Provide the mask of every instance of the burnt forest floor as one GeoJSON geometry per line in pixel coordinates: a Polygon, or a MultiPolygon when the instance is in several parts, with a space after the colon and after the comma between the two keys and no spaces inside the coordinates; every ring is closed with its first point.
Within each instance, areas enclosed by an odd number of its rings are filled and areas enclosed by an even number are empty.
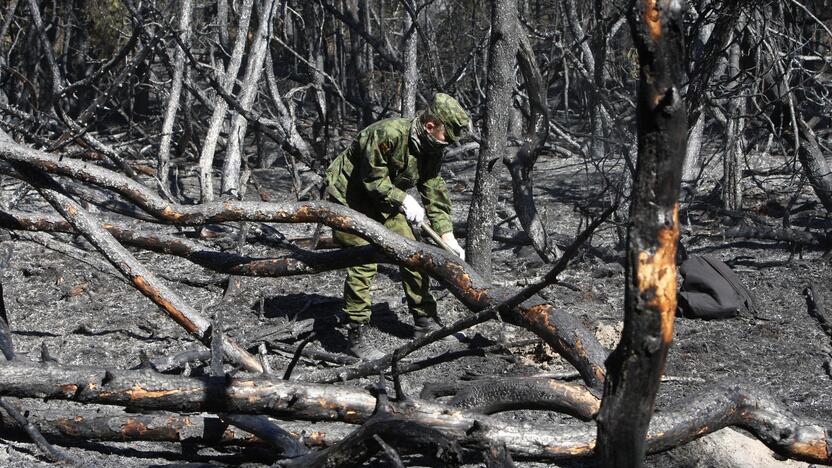
{"type": "MultiPolygon", "coordinates": [[[[701,181],[699,196],[683,219],[683,243],[690,254],[711,254],[731,264],[757,301],[757,314],[719,321],[703,321],[678,318],[666,369],[667,380],[659,387],[658,408],[663,410],[725,378],[739,378],[765,389],[797,414],[832,422],[832,385],[823,366],[831,342],[808,312],[801,290],[812,282],[823,301],[832,307],[832,272],[822,250],[796,249],[782,242],[723,238],[720,234],[735,220],[720,213],[710,192],[718,175],[701,181]]],[[[1,276],[16,349],[37,361],[44,345],[62,364],[125,368],[138,366],[141,352],[153,356],[173,354],[194,347],[194,341],[145,297],[101,268],[93,267],[29,241],[4,240],[15,247],[10,265],[1,276]]],[[[185,285],[184,280],[208,280],[217,276],[181,259],[133,250],[139,260],[168,279],[168,284],[208,317],[221,310],[227,334],[248,344],[280,338],[292,344],[284,331],[290,326],[318,333],[313,346],[335,353],[346,353],[347,339],[338,325],[344,271],[288,278],[244,278],[237,293],[224,298],[221,285],[198,287],[185,285]]],[[[544,297],[580,318],[610,350],[618,339],[623,315],[624,269],[620,259],[584,251],[560,278],[575,289],[552,285],[543,292],[544,297]]],[[[548,230],[565,238],[572,237],[587,223],[575,205],[600,212],[604,198],[599,192],[602,179],[594,167],[578,160],[542,156],[535,169],[537,204],[545,213],[548,230]]],[[[507,352],[459,359],[406,375],[402,380],[406,393],[417,395],[425,383],[480,376],[572,372],[570,365],[539,345],[530,345],[507,352]]],[[[232,449],[185,449],[176,444],[91,442],[72,445],[68,450],[92,465],[133,467],[213,460],[234,465],[251,459],[232,449]]],[[[403,302],[397,267],[382,264],[375,282],[372,337],[382,350],[391,350],[412,338],[412,321],[403,302]]],[[[760,186],[746,179],[746,221],[781,225],[781,219],[771,214],[787,204],[794,180],[783,177],[762,180],[760,186]]],[[[494,281],[517,288],[548,270],[531,248],[497,244],[494,253],[494,281]]],[[[444,169],[453,200],[455,221],[464,222],[474,182],[474,159],[458,159],[447,162],[444,169]]],[[[37,466],[49,464],[35,446],[24,439],[0,439],[0,466],[37,466]]],[[[491,321],[466,333],[473,344],[510,343],[535,336],[517,327],[491,321]]],[[[285,169],[254,170],[254,178],[273,200],[292,198],[285,169]]],[[[441,318],[446,324],[468,313],[455,298],[433,282],[441,318]]],[[[505,413],[499,416],[559,425],[570,418],[554,414],[524,411],[505,413]]],[[[793,222],[795,229],[829,230],[832,226],[819,207],[814,216],[802,215],[793,222]]],[[[612,226],[605,226],[592,239],[592,246],[614,253],[617,237],[612,226]]],[[[314,225],[275,225],[287,239],[308,238],[314,233],[314,225]]],[[[74,403],[27,401],[21,403],[32,413],[48,407],[72,415],[74,403]]],[[[511,188],[506,171],[501,169],[501,206],[510,207],[511,188]]],[[[274,255],[275,250],[252,241],[243,250],[249,254],[274,255]]],[[[289,360],[286,354],[271,353],[271,368],[282,372],[289,360]]],[[[439,343],[418,351],[416,358],[437,355],[448,345],[439,343]]],[[[298,379],[321,364],[302,360],[293,378],[298,379]]],[[[4,179],[0,200],[8,199],[17,186],[11,179],[4,179]]],[[[652,466],[669,466],[671,458],[659,454],[648,459],[652,466]]],[[[83,248],[90,248],[82,239],[59,235],[56,239],[83,248]]],[[[21,209],[45,210],[45,203],[35,200],[22,205],[21,209]]],[[[806,188],[795,206],[814,200],[814,195],[806,188]]],[[[349,382],[344,385],[367,386],[377,378],[349,382]]],[[[759,169],[776,165],[778,161],[755,161],[759,169]]],[[[418,465],[430,462],[413,456],[405,461],[418,465]]],[[[194,187],[195,177],[183,178],[186,189],[194,187]]],[[[237,236],[229,229],[226,248],[237,236]]],[[[101,407],[101,411],[119,412],[118,408],[101,407]]],[[[250,189],[247,198],[256,199],[256,190],[250,189]]]]}

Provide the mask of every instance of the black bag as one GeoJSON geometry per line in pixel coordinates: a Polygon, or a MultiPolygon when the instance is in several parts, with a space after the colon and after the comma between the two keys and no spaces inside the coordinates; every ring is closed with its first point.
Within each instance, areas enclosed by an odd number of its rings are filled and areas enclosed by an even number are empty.
{"type": "Polygon", "coordinates": [[[678,306],[683,316],[690,318],[711,319],[721,319],[734,317],[741,312],[754,314],[756,310],[756,306],[750,293],[742,283],[737,275],[723,261],[711,256],[699,256],[690,258],[681,264],[680,272],[684,280],[678,296],[678,306]]]}

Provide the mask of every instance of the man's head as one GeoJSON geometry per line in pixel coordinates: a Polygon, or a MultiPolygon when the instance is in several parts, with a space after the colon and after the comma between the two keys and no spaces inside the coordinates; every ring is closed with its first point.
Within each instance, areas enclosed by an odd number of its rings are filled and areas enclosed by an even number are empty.
{"type": "Polygon", "coordinates": [[[437,93],[429,106],[422,114],[422,121],[427,132],[440,142],[453,143],[461,137],[463,132],[469,128],[470,122],[470,118],[468,114],[454,98],[444,93],[437,93]]]}

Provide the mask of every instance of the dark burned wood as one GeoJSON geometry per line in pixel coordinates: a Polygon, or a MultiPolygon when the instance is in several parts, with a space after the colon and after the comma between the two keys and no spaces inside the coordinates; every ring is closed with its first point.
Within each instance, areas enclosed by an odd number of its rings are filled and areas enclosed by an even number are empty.
{"type": "Polygon", "coordinates": [[[685,103],[682,98],[684,43],[682,16],[683,2],[668,0],[636,0],[627,16],[639,55],[640,75],[637,103],[638,159],[628,226],[625,295],[625,317],[621,340],[607,361],[607,379],[604,390],[604,397],[598,417],[598,453],[603,466],[636,467],[643,465],[645,450],[644,438],[647,432],[668,349],[672,340],[676,301],[676,248],[679,235],[678,201],[687,134],[685,103]]]}
{"type": "MultiPolygon", "coordinates": [[[[11,360],[15,358],[15,354],[6,308],[2,280],[0,280],[0,350],[3,354],[6,360],[11,360]]],[[[8,265],[12,252],[10,246],[0,250],[0,273],[1,275],[8,265]]]]}
{"type": "Polygon", "coordinates": [[[506,450],[505,446],[493,446],[484,451],[484,459],[486,468],[514,468],[515,466],[511,457],[510,453],[506,450]]]}
{"type": "Polygon", "coordinates": [[[817,320],[822,330],[826,333],[829,338],[832,338],[832,316],[827,310],[817,292],[814,284],[812,284],[803,289],[803,294],[806,300],[809,314],[817,320]]]}
{"type": "Polygon", "coordinates": [[[477,161],[473,190],[467,216],[468,234],[466,245],[466,260],[487,282],[492,280],[492,230],[495,223],[499,188],[497,173],[494,168],[498,160],[505,155],[507,144],[507,130],[511,108],[511,98],[514,88],[514,71],[518,29],[517,10],[516,2],[491,1],[487,3],[491,21],[488,35],[487,66],[486,77],[488,92],[485,96],[485,111],[481,116],[482,136],[477,161]]]}
{"type": "Polygon", "coordinates": [[[455,393],[449,404],[458,407],[485,414],[492,414],[505,411],[527,409],[550,410],[571,415],[585,421],[590,421],[595,417],[600,406],[600,399],[587,390],[584,386],[541,377],[519,377],[517,378],[489,379],[478,380],[468,384],[455,393]]]}
{"type": "MultiPolygon", "coordinates": [[[[62,442],[69,441],[150,441],[188,443],[209,446],[266,446],[267,442],[249,433],[231,426],[214,416],[189,415],[185,416],[171,413],[153,414],[107,414],[97,410],[76,409],[70,410],[41,410],[29,414],[28,419],[49,440],[62,442]]],[[[340,441],[345,435],[343,430],[326,432],[309,430],[303,440],[309,447],[326,447],[340,441]]],[[[7,414],[0,412],[0,433],[4,437],[27,437],[7,414]]],[[[289,432],[295,440],[300,438],[299,432],[289,432]]]]}
{"type": "MultiPolygon", "coordinates": [[[[134,409],[189,411],[228,411],[270,414],[276,417],[312,421],[342,421],[362,424],[376,413],[376,399],[368,390],[352,387],[289,382],[274,378],[231,378],[224,382],[209,378],[194,378],[164,375],[148,371],[123,371],[3,361],[0,365],[0,395],[30,398],[60,399],[123,406],[134,409]]],[[[750,386],[732,382],[715,385],[691,399],[674,406],[678,410],[658,413],[653,419],[646,440],[646,451],[653,453],[681,445],[701,436],[728,426],[737,426],[746,429],[777,453],[786,457],[824,464],[832,464],[832,425],[794,415],[765,393],[750,386]]],[[[504,444],[512,455],[545,461],[592,455],[595,448],[596,426],[591,423],[579,423],[573,426],[553,426],[520,424],[420,400],[413,399],[403,402],[390,402],[390,412],[401,420],[420,422],[458,441],[464,447],[479,449],[504,444]]]]}
{"type": "Polygon", "coordinates": [[[379,437],[396,447],[430,449],[436,455],[433,461],[436,466],[457,466],[459,462],[459,448],[453,439],[434,429],[418,422],[398,420],[386,414],[382,414],[371,419],[336,445],[327,449],[311,453],[305,456],[281,462],[280,465],[287,468],[296,467],[320,468],[338,466],[359,466],[383,448],[375,438],[379,437]]]}
{"type": "MultiPolygon", "coordinates": [[[[251,221],[285,223],[321,222],[333,228],[361,236],[376,246],[395,263],[425,270],[442,284],[470,309],[477,311],[502,302],[512,295],[507,291],[490,285],[469,266],[453,255],[434,247],[398,236],[371,219],[342,205],[325,202],[271,203],[232,201],[216,202],[199,205],[180,205],[168,202],[135,181],[106,169],[36,151],[8,141],[1,141],[0,146],[0,159],[32,167],[111,190],[132,201],[161,221],[179,225],[200,225],[230,221],[251,221]]],[[[540,297],[534,296],[516,307],[499,310],[504,321],[532,330],[577,368],[589,385],[599,387],[603,380],[603,362],[606,352],[594,336],[581,323],[564,311],[556,309],[540,297]]]]}
{"type": "Polygon", "coordinates": [[[222,421],[254,434],[273,448],[277,449],[282,457],[292,458],[308,454],[309,450],[288,432],[283,429],[264,416],[260,416],[233,414],[225,414],[220,417],[222,421]]]}
{"type": "Polygon", "coordinates": [[[46,440],[38,428],[34,426],[24,414],[13,404],[7,398],[0,398],[0,407],[31,440],[39,448],[44,452],[51,461],[59,463],[64,463],[72,465],[79,465],[78,461],[71,456],[56,448],[46,440]]]}
{"type": "Polygon", "coordinates": [[[828,234],[806,231],[800,231],[791,229],[749,226],[741,226],[728,229],[719,236],[779,241],[807,245],[822,248],[829,248],[832,244],[832,234],[828,234]]]}
{"type": "Polygon", "coordinates": [[[531,174],[540,150],[545,143],[549,132],[549,110],[546,97],[546,86],[535,58],[529,38],[525,31],[519,30],[517,57],[529,99],[530,118],[522,140],[522,145],[516,153],[507,152],[502,161],[507,167],[512,178],[513,202],[516,213],[535,250],[545,262],[551,262],[558,256],[556,244],[550,243],[544,226],[536,208],[533,195],[533,180],[531,174]]]}

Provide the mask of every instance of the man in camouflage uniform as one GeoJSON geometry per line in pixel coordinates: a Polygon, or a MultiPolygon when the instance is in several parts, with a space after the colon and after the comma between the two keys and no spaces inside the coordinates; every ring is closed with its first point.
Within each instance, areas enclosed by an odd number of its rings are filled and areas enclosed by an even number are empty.
{"type": "MultiPolygon", "coordinates": [[[[464,252],[452,234],[451,205],[445,183],[439,174],[443,150],[449,144],[457,140],[470,123],[469,116],[457,101],[448,95],[437,93],[429,107],[413,118],[390,118],[372,124],[358,133],[349,147],[336,158],[326,171],[329,197],[360,212],[383,224],[392,231],[411,239],[414,235],[409,222],[420,223],[427,216],[433,228],[456,253],[464,259],[464,252]],[[424,207],[405,191],[413,186],[417,188],[424,207]]],[[[361,359],[376,359],[384,356],[367,339],[366,328],[371,316],[370,286],[378,268],[375,263],[348,268],[344,289],[344,308],[348,321],[347,325],[351,352],[361,359]]],[[[414,318],[416,338],[422,336],[435,327],[436,303],[429,291],[429,281],[426,273],[401,266],[400,270],[408,307],[414,318]]],[[[344,246],[364,245],[368,242],[360,237],[336,230],[333,237],[344,246]]]]}

